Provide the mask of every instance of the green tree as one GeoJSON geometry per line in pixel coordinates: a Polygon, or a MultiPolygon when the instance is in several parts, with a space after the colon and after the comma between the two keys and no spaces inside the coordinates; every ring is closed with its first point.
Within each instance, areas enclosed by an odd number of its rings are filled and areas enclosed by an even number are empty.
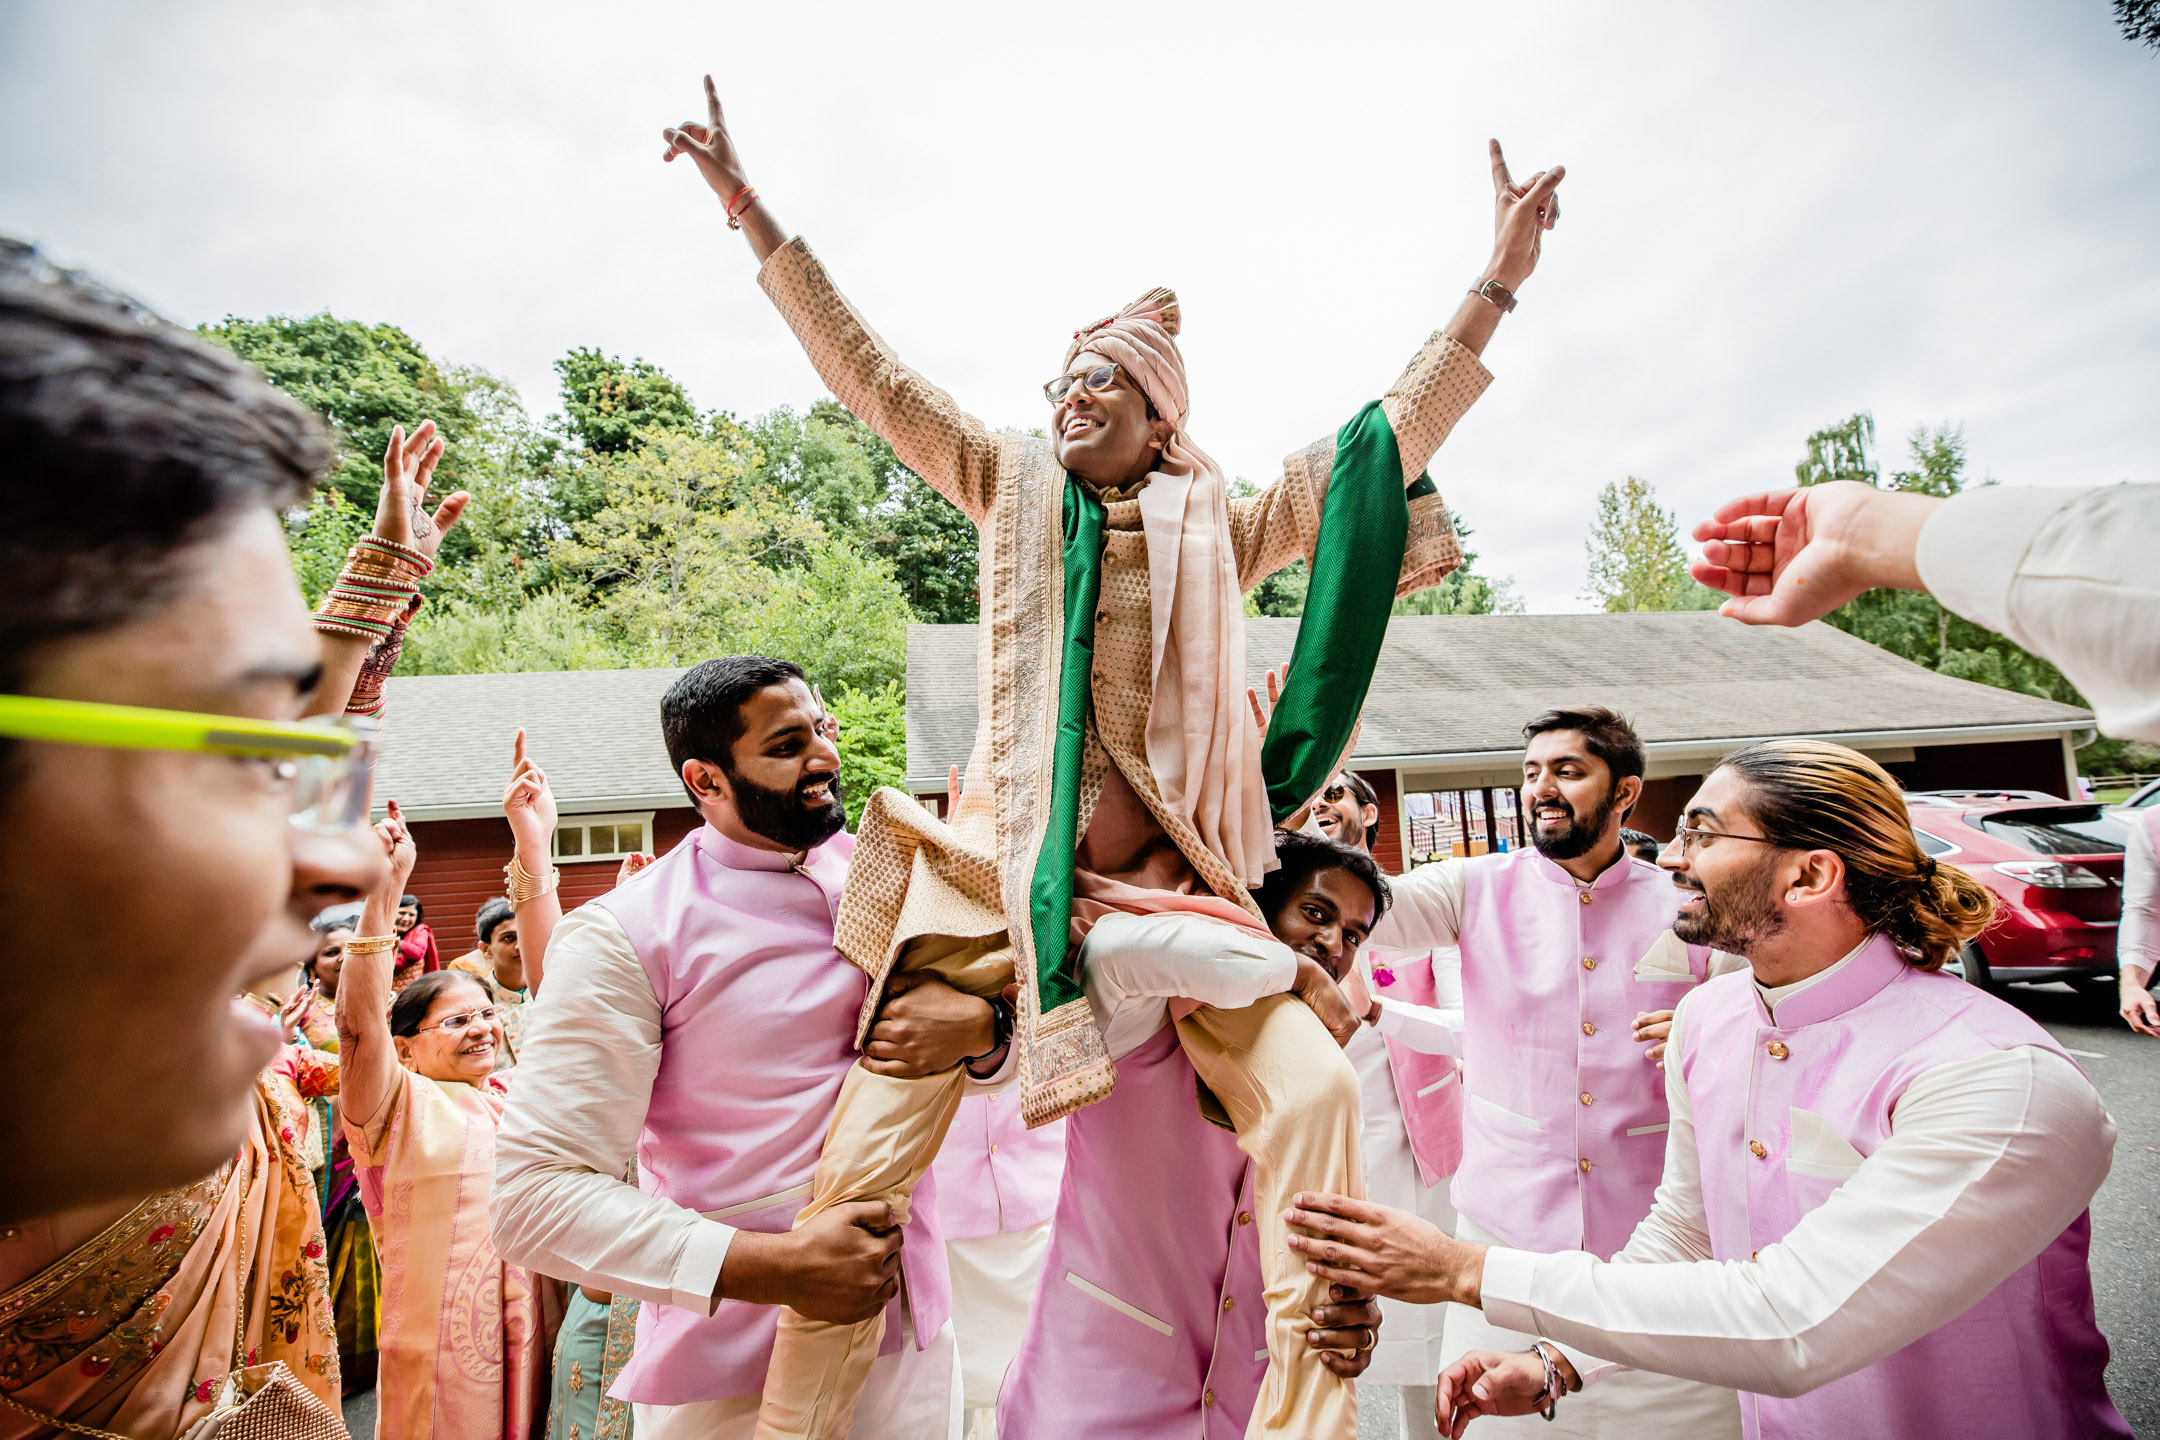
{"type": "Polygon", "coordinates": [[[875,790],[885,785],[905,790],[905,688],[898,682],[890,682],[874,690],[827,692],[828,705],[841,724],[839,743],[842,790],[850,826],[858,825],[864,805],[875,790]]]}
{"type": "Polygon", "coordinates": [[[2135,43],[2142,43],[2160,51],[2160,0],[2114,0],[2113,9],[2116,20],[2125,38],[2135,43]]]}
{"type": "Polygon", "coordinates": [[[593,347],[579,347],[569,352],[553,364],[559,379],[565,429],[585,450],[594,454],[618,453],[634,447],[646,431],[691,432],[701,428],[700,416],[680,383],[660,368],[640,358],[626,363],[593,347]]]}
{"type": "Polygon", "coordinates": [[[1696,582],[1688,572],[1686,553],[1679,543],[1677,522],[1672,512],[1659,504],[1652,484],[1630,475],[1622,482],[1609,482],[1600,493],[1598,512],[1588,539],[1588,586],[1584,596],[1611,612],[1694,610],[1715,608],[1723,597],[1696,582]]]}
{"type": "Polygon", "coordinates": [[[371,529],[372,512],[363,513],[336,488],[318,489],[308,505],[287,516],[288,545],[296,573],[308,605],[313,608],[337,579],[352,544],[371,529]]]}
{"type": "Polygon", "coordinates": [[[730,649],[792,658],[826,690],[849,689],[868,692],[889,685],[905,685],[906,628],[914,617],[887,564],[844,537],[818,536],[809,542],[807,562],[769,575],[754,604],[737,607],[726,618],[724,633],[730,649]]]}
{"type": "Polygon", "coordinates": [[[467,461],[464,446],[476,424],[464,402],[469,376],[440,368],[411,335],[391,324],[368,325],[323,313],[303,318],[275,316],[256,321],[230,315],[198,332],[256,365],[274,385],[325,419],[336,443],[336,465],[328,481],[363,513],[372,516],[381,483],[381,459],[393,428],[434,420],[447,446],[434,483],[439,494],[463,485],[467,461]]]}
{"type": "Polygon", "coordinates": [[[694,433],[646,431],[635,448],[603,455],[588,462],[602,499],[598,509],[577,524],[573,537],[555,546],[554,560],[590,588],[604,629],[615,648],[635,665],[681,666],[723,651],[723,639],[736,613],[756,605],[771,591],[772,575],[760,562],[774,545],[804,544],[815,535],[814,523],[795,518],[748,483],[755,453],[733,436],[718,440],[694,433]]]}
{"type": "Polygon", "coordinates": [[[1859,412],[1840,423],[1812,433],[1806,440],[1807,454],[1795,467],[1797,484],[1806,486],[1848,479],[1872,485],[1877,483],[1879,471],[1874,459],[1875,427],[1871,412],[1859,412]]]}
{"type": "Polygon", "coordinates": [[[455,597],[423,608],[415,621],[399,658],[398,675],[465,674],[627,668],[637,663],[616,650],[602,632],[597,615],[570,591],[557,589],[506,604],[488,605],[455,597]]]}

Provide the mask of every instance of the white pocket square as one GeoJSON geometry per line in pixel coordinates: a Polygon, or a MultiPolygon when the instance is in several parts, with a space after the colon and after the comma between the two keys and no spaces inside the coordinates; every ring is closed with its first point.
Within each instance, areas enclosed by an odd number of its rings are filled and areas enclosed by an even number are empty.
{"type": "Polygon", "coordinates": [[[1687,945],[1669,928],[1636,963],[1634,974],[1637,979],[1657,982],[1690,981],[1694,979],[1687,945]]]}
{"type": "Polygon", "coordinates": [[[1822,1178],[1845,1179],[1857,1170],[1866,1157],[1854,1147],[1823,1117],[1792,1106],[1789,1110],[1791,1137],[1786,1163],[1788,1171],[1822,1178]]]}

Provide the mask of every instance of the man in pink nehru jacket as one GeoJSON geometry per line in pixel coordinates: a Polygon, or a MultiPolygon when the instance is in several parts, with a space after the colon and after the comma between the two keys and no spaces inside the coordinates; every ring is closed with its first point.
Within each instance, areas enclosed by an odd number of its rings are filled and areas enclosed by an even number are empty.
{"type": "Polygon", "coordinates": [[[995,1075],[1002,1057],[989,1004],[929,978],[884,1002],[863,1055],[854,1044],[868,981],[834,946],[833,915],[854,847],[844,823],[832,722],[799,668],[789,661],[733,655],[691,667],[663,697],[661,721],[671,760],[705,824],[617,889],[565,916],[547,945],[548,982],[529,1022],[515,1089],[500,1130],[491,1212],[498,1249],[542,1273],[641,1299],[634,1355],[610,1393],[632,1403],[641,1440],[727,1440],[752,1434],[781,1306],[843,1323],[885,1313],[884,1339],[861,1396],[858,1434],[883,1440],[947,1440],[957,1420],[960,1386],[934,1180],[926,1179],[904,1227],[884,1202],[843,1205],[796,1229],[844,1076],[860,1062],[890,1074],[934,1073],[963,1064],[973,1075],[995,1075]],[[622,1178],[634,1154],[637,1183],[622,1178]]]}
{"type": "MultiPolygon", "coordinates": [[[[1679,897],[1656,867],[1626,855],[1619,830],[1642,790],[1645,750],[1629,722],[1603,707],[1584,706],[1544,712],[1528,722],[1521,801],[1535,848],[1422,865],[1392,882],[1397,903],[1371,936],[1374,949],[1414,951],[1453,946],[1460,951],[1460,1006],[1404,1004],[1376,985],[1377,1028],[1406,1051],[1462,1056],[1461,1158],[1452,1183],[1457,1235],[1536,1250],[1586,1250],[1604,1258],[1619,1250],[1650,1207],[1663,1164],[1667,1119],[1659,1040],[1679,999],[1714,973],[1712,951],[1674,936],[1679,897]]],[[[1548,1436],[1639,1433],[1709,1440],[1738,1433],[1737,1401],[1729,1390],[1656,1374],[1630,1372],[1570,1409],[1548,1436]]],[[[1532,1336],[1499,1329],[1478,1311],[1457,1306],[1448,1310],[1440,1348],[1443,1363],[1472,1350],[1527,1345],[1532,1336]]]]}
{"type": "Polygon", "coordinates": [[[1728,755],[1691,800],[1679,835],[1660,857],[1681,900],[1678,935],[1747,956],[1749,971],[1723,974],[1684,998],[1671,1024],[1665,1073],[1671,1127],[1655,1206],[1612,1260],[1578,1246],[1551,1253],[1451,1239],[1416,1217],[1338,1196],[1303,1195],[1289,1219],[1317,1276],[1411,1298],[1481,1307],[1492,1324],[1539,1337],[1523,1349],[1471,1351],[1440,1375],[1439,1416],[1454,1436],[1474,1417],[1578,1410],[1605,1385],[1650,1370],[1736,1388],[1750,1440],[2125,1437],[2131,1433],[2106,1393],[2107,1342],[2095,1324],[2088,1205],[2110,1169],[2116,1132],[2091,1084],[2038,1022],[1941,969],[1992,917],[1995,900],[1976,879],[1920,851],[1897,781],[1862,754],[1820,741],[1770,741],[1728,755]]]}

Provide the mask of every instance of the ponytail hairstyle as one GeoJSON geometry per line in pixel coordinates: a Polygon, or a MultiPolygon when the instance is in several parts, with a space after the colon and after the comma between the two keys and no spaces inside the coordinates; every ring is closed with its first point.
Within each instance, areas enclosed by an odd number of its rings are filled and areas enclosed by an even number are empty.
{"type": "Polygon", "coordinates": [[[1920,849],[1897,781],[1871,759],[1845,747],[1813,740],[1780,740],[1754,744],[1727,756],[1718,767],[1734,771],[1747,783],[1746,809],[1770,842],[1784,849],[1831,851],[1844,862],[1848,905],[1869,929],[1889,937],[1912,968],[1937,971],[1992,919],[1995,903],[1992,893],[1960,868],[1942,867],[1920,849]]]}

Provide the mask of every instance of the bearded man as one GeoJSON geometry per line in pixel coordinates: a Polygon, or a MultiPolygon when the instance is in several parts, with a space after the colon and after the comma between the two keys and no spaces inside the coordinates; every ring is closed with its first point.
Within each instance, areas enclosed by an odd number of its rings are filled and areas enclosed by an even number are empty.
{"type": "MultiPolygon", "coordinates": [[[[1072,958],[1093,921],[1110,913],[1186,913],[1268,935],[1252,891],[1274,862],[1272,827],[1319,791],[1348,746],[1394,596],[1436,584],[1461,556],[1424,466],[1491,377],[1476,357],[1537,262],[1540,235],[1556,218],[1559,168],[1517,187],[1493,145],[1497,237],[1491,259],[1444,333],[1434,333],[1386,395],[1288,462],[1282,479],[1254,497],[1231,500],[1221,470],[1191,439],[1177,297],[1162,289],[1075,333],[1050,383],[1051,439],[991,430],[905,365],[846,300],[803,239],[791,239],[749,182],[708,77],[708,119],[665,130],[666,158],[689,156],[761,261],[760,280],[837,398],[977,525],[981,538],[981,720],[960,806],[943,822],[893,790],[872,797],[835,930],[840,949],[870,974],[873,999],[891,974],[929,973],[980,997],[1016,984],[1013,1028],[1024,1117],[1041,1124],[1108,1096],[1116,1074],[1072,958]],[[1247,707],[1241,592],[1298,557],[1314,576],[1287,691],[1264,746],[1247,707]]],[[[1324,1173],[1360,1189],[1354,1076],[1326,1027],[1296,998],[1276,994],[1238,1011],[1201,1007],[1178,1022],[1181,1044],[1255,1160],[1270,1367],[1249,1433],[1329,1438],[1355,1434],[1355,1395],[1305,1344],[1312,1311],[1329,1299],[1289,1251],[1281,1217],[1298,1177],[1324,1173]]],[[[958,1102],[958,1074],[898,1089],[866,1070],[851,1078],[806,1217],[847,1195],[876,1194],[903,1208],[958,1102]]],[[[846,1435],[851,1378],[876,1340],[875,1323],[844,1337],[789,1323],[769,1382],[760,1436],[846,1435]]]]}
{"type": "MultiPolygon", "coordinates": [[[[1679,895],[1654,866],[1625,854],[1621,822],[1641,794],[1647,757],[1628,721],[1602,706],[1548,710],[1527,723],[1522,800],[1535,848],[1427,864],[1394,881],[1395,907],[1372,933],[1375,949],[1460,948],[1461,1008],[1403,1005],[1377,988],[1378,1028],[1408,1050],[1463,1057],[1462,1149],[1452,1185],[1458,1237],[1531,1250],[1584,1250],[1605,1259],[1621,1248],[1651,1207],[1664,1162],[1667,1113],[1660,1043],[1680,997],[1719,970],[1745,964],[1675,936],[1679,895]]],[[[1740,1414],[1732,1391],[1646,1372],[1626,1372],[1569,1408],[1549,1435],[1655,1434],[1706,1439],[1737,1434],[1740,1414]]],[[[1450,1305],[1440,1348],[1444,1364],[1468,1352],[1521,1348],[1534,1338],[1497,1328],[1478,1310],[1450,1305]]],[[[1496,1419],[1494,1427],[1543,1422],[1496,1419]]]]}

